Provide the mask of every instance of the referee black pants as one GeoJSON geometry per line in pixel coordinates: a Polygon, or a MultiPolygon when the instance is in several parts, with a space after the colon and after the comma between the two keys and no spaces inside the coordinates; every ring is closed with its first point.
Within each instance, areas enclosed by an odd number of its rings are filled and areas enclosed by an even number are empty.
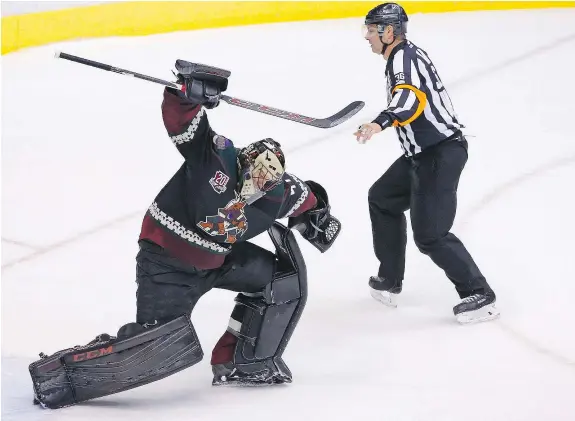
{"type": "Polygon", "coordinates": [[[372,227],[374,250],[380,264],[378,275],[391,286],[401,287],[404,276],[406,243],[407,237],[405,212],[410,209],[410,217],[415,243],[420,251],[430,257],[436,265],[442,269],[454,285],[461,298],[477,293],[483,293],[491,290],[486,280],[462,243],[454,234],[450,233],[456,213],[457,201],[456,196],[460,176],[468,158],[467,150],[468,144],[464,137],[460,136],[453,140],[448,140],[427,149],[412,158],[400,157],[391,166],[370,188],[368,198],[372,227]]]}

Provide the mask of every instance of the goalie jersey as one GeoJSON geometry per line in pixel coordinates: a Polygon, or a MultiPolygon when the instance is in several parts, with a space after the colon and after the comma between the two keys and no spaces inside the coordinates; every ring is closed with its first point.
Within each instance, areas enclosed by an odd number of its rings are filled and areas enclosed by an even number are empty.
{"type": "Polygon", "coordinates": [[[221,266],[234,243],[248,240],[269,229],[275,220],[300,214],[316,206],[317,200],[305,182],[292,174],[284,173],[282,181],[272,190],[251,204],[247,204],[238,194],[239,172],[237,156],[239,151],[230,140],[215,133],[210,126],[205,108],[191,104],[166,87],[162,107],[162,114],[165,127],[172,142],[184,158],[184,163],[163,188],[148,209],[144,218],[139,239],[152,242],[162,247],[172,256],[199,269],[213,269],[221,266]]]}

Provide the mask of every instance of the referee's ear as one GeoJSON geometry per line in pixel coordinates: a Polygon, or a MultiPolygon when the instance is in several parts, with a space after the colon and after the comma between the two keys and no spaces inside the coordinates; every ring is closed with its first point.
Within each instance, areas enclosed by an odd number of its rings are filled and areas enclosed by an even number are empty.
{"type": "Polygon", "coordinates": [[[393,42],[395,40],[394,35],[393,25],[387,25],[384,30],[382,36],[384,42],[389,44],[393,42]]]}

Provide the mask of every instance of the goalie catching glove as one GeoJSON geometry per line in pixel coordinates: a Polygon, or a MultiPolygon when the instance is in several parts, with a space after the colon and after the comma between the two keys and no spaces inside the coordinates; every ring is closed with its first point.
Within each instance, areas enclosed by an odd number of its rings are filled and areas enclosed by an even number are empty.
{"type": "Polygon", "coordinates": [[[210,66],[197,63],[193,63],[183,60],[177,60],[175,66],[177,72],[177,83],[183,85],[182,91],[180,95],[188,99],[191,103],[201,105],[209,109],[215,108],[219,104],[221,93],[227,89],[229,76],[232,75],[230,71],[210,66]]]}
{"type": "Polygon", "coordinates": [[[317,204],[315,208],[307,211],[298,216],[289,218],[288,226],[300,232],[302,236],[323,253],[329,249],[339,234],[341,227],[341,222],[330,214],[330,207],[327,192],[321,185],[313,181],[307,181],[305,182],[317,199],[317,204]]]}

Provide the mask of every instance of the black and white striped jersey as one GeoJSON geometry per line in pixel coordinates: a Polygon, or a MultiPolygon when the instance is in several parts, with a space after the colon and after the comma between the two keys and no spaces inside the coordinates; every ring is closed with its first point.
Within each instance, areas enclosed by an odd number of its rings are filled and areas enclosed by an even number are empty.
{"type": "Polygon", "coordinates": [[[450,98],[432,62],[426,52],[409,41],[404,41],[396,46],[392,51],[387,62],[386,70],[388,101],[388,107],[374,120],[384,128],[393,125],[396,129],[402,148],[407,156],[412,156],[460,131],[463,126],[459,121],[455,112],[450,98]]]}

